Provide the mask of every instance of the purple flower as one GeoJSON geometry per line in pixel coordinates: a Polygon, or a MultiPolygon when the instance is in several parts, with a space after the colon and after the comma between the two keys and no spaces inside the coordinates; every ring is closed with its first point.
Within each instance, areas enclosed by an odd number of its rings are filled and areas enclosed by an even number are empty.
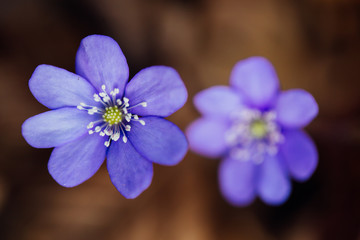
{"type": "Polygon", "coordinates": [[[55,148],[52,152],[48,165],[49,172],[60,185],[67,187],[74,187],[87,180],[97,172],[106,157],[107,161],[107,168],[112,182],[121,194],[128,198],[135,198],[151,184],[153,173],[153,163],[165,165],[174,165],[180,162],[186,153],[188,147],[186,138],[180,129],[172,123],[164,119],[182,107],[187,99],[187,91],[178,73],[173,68],[162,66],[155,66],[144,69],[135,75],[132,80],[128,83],[129,70],[126,60],[118,44],[110,37],[98,35],[87,36],[82,40],[76,56],[76,75],[63,69],[47,65],[41,65],[37,67],[29,81],[30,90],[37,100],[52,110],[29,118],[22,124],[22,133],[27,142],[32,146],[38,148],[55,148]]]}
{"type": "Polygon", "coordinates": [[[230,86],[215,86],[198,93],[194,99],[194,104],[203,116],[192,123],[188,128],[186,133],[192,150],[197,153],[209,157],[223,157],[219,170],[219,182],[222,193],[229,202],[237,206],[244,206],[250,204],[257,195],[265,202],[272,205],[282,204],[289,196],[291,189],[290,176],[298,181],[305,181],[311,176],[317,165],[318,157],[316,147],[310,138],[300,129],[307,125],[318,113],[318,106],[312,95],[302,89],[294,89],[280,92],[278,78],[274,69],[269,61],[261,57],[252,57],[237,63],[232,71],[230,79],[230,86]]]}

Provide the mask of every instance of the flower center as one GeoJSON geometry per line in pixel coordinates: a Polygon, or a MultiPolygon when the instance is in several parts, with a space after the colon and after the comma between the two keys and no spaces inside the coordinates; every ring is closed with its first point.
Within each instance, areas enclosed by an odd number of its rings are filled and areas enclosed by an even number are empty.
{"type": "Polygon", "coordinates": [[[148,103],[143,102],[130,106],[128,98],[124,97],[122,99],[115,97],[119,94],[119,90],[117,87],[108,94],[105,90],[106,89],[105,85],[102,85],[102,92],[93,95],[95,102],[100,102],[102,106],[101,107],[91,106],[84,103],[80,103],[77,107],[79,110],[83,110],[87,111],[90,115],[98,114],[99,116],[98,120],[89,123],[87,127],[89,134],[98,133],[101,137],[108,136],[107,141],[104,142],[105,146],[109,147],[111,141],[118,141],[122,134],[122,139],[125,144],[127,141],[127,137],[125,132],[131,130],[130,122],[137,122],[141,124],[141,125],[145,125],[145,121],[139,118],[140,117],[127,111],[131,109],[139,106],[146,107],[148,103]]]}
{"type": "Polygon", "coordinates": [[[109,123],[109,125],[112,125],[120,123],[122,120],[123,113],[121,112],[117,106],[112,106],[114,107],[107,107],[105,110],[105,112],[102,117],[103,118],[105,122],[109,123]]]}
{"type": "Polygon", "coordinates": [[[234,113],[231,119],[232,123],[230,128],[225,134],[227,143],[230,149],[230,156],[235,159],[246,161],[251,160],[258,165],[263,162],[265,154],[274,155],[277,153],[279,144],[284,140],[280,128],[276,122],[276,115],[274,111],[261,112],[258,110],[250,109],[246,109],[234,113]]]}
{"type": "Polygon", "coordinates": [[[265,122],[262,120],[254,120],[250,125],[250,131],[254,138],[256,138],[261,139],[265,137],[267,133],[267,127],[266,122],[265,122]]]}

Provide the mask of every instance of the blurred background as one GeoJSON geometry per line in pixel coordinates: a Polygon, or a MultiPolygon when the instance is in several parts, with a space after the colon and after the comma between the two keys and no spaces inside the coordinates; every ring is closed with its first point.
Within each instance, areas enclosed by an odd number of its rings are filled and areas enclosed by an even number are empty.
{"type": "Polygon", "coordinates": [[[136,239],[177,240],[215,240],[219,239],[294,240],[336,239],[347,240],[360,239],[360,98],[360,2],[355,0],[119,0],[0,0],[0,155],[0,239],[9,240],[98,240],[136,239]],[[131,77],[143,68],[153,65],[167,65],[176,68],[182,77],[189,91],[189,99],[184,108],[172,115],[169,119],[183,129],[199,115],[192,105],[192,98],[196,92],[213,85],[227,84],[231,69],[237,61],[255,55],[265,56],[272,62],[277,70],[283,89],[302,88],[312,93],[320,105],[320,114],[306,129],[315,141],[319,152],[319,166],[312,178],[306,183],[293,183],[293,191],[288,201],[280,207],[267,206],[258,199],[247,208],[237,208],[230,205],[221,197],[217,182],[217,167],[220,161],[207,159],[189,152],[179,165],[173,167],[155,166],[152,186],[135,200],[126,200],[111,183],[105,165],[91,179],[75,188],[67,189],[58,185],[47,172],[47,163],[52,149],[35,149],[29,146],[21,136],[21,125],[24,120],[47,109],[37,102],[28,89],[28,81],[36,66],[45,63],[74,71],[75,54],[81,39],[90,34],[107,34],[118,42],[128,60],[131,77]]]}

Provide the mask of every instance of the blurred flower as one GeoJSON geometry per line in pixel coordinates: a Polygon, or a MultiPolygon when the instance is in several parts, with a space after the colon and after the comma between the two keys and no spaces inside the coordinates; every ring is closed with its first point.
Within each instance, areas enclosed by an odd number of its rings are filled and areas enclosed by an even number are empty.
{"type": "Polygon", "coordinates": [[[223,157],[219,170],[219,182],[222,193],[227,200],[234,205],[243,206],[250,204],[258,194],[264,202],[273,205],[281,204],[287,199],[291,191],[290,176],[299,181],[305,181],[310,177],[316,168],[318,159],[316,147],[312,141],[301,129],[307,125],[318,113],[318,106],[312,95],[303,90],[295,89],[280,92],[278,79],[275,70],[269,61],[261,57],[251,57],[236,64],[232,71],[230,79],[230,86],[215,86],[198,93],[194,99],[194,104],[203,116],[192,123],[186,131],[190,147],[196,153],[209,157],[223,157]]]}
{"type": "Polygon", "coordinates": [[[39,102],[52,110],[32,117],[26,120],[22,127],[22,133],[27,142],[32,146],[38,148],[48,148],[55,147],[50,157],[48,168],[51,175],[60,185],[67,187],[73,187],[89,179],[100,168],[106,156],[107,160],[107,167],[111,180],[120,193],[127,198],[135,198],[151,184],[153,173],[152,162],[164,165],[174,165],[181,161],[187,151],[187,142],[185,136],[177,126],[162,118],[169,116],[183,106],[187,99],[187,91],[178,73],[173,68],[162,66],[155,66],[143,69],[128,83],[129,69],[125,58],[118,44],[110,37],[98,35],[92,35],[83,39],[76,55],[76,75],[63,69],[47,65],[41,65],[37,67],[29,81],[29,86],[32,93],[39,102]]]}

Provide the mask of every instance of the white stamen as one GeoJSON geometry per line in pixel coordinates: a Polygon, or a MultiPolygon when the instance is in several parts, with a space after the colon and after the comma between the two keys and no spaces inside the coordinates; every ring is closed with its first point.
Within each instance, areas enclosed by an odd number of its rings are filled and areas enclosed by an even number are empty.
{"type": "Polygon", "coordinates": [[[283,136],[276,121],[276,113],[272,111],[265,112],[263,113],[258,110],[247,109],[243,109],[240,111],[234,111],[232,115],[231,114],[232,125],[229,130],[225,134],[225,141],[231,149],[230,154],[234,159],[245,161],[250,160],[257,164],[261,164],[264,160],[264,154],[276,155],[278,151],[278,146],[283,140],[283,136]],[[260,131],[259,128],[259,123],[260,125],[260,131]]]}
{"type": "Polygon", "coordinates": [[[130,122],[131,118],[131,114],[129,113],[125,115],[125,120],[128,122],[130,122]]]}
{"type": "Polygon", "coordinates": [[[121,99],[116,97],[120,92],[119,88],[114,88],[109,94],[105,91],[106,89],[105,85],[101,85],[102,92],[93,95],[94,102],[100,102],[103,106],[91,106],[82,102],[76,107],[80,110],[84,110],[87,111],[89,115],[99,114],[101,116],[96,120],[91,122],[87,125],[88,133],[91,134],[98,132],[100,136],[108,138],[104,143],[105,146],[109,147],[112,141],[118,141],[121,137],[123,142],[126,143],[127,141],[127,137],[125,133],[131,131],[131,122],[136,121],[145,126],[145,120],[140,119],[138,115],[134,115],[128,110],[140,106],[147,107],[147,103],[143,102],[130,106],[130,101],[126,96],[121,99]]]}
{"type": "Polygon", "coordinates": [[[116,133],[112,136],[112,138],[115,142],[116,141],[120,138],[120,133],[118,132],[116,133]]]}

